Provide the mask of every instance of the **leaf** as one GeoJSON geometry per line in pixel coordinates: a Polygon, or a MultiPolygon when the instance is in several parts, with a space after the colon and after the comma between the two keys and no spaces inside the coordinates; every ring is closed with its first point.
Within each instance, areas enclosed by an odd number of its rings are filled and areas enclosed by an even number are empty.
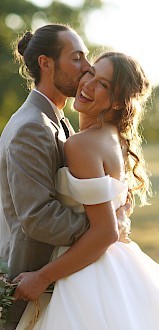
{"type": "Polygon", "coordinates": [[[5,274],[7,274],[9,270],[8,265],[7,267],[7,262],[3,261],[0,257],[0,273],[5,274]]]}
{"type": "Polygon", "coordinates": [[[0,288],[4,288],[5,286],[5,284],[3,280],[0,280],[0,288]]]}

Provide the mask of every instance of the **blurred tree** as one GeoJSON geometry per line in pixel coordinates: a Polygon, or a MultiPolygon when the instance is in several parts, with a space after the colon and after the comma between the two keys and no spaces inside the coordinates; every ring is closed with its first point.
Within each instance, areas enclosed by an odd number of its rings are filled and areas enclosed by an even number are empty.
{"type": "Polygon", "coordinates": [[[18,67],[13,63],[12,48],[11,43],[20,31],[21,32],[27,28],[30,28],[31,24],[30,17],[34,14],[37,9],[34,5],[25,1],[21,0],[7,0],[0,2],[0,50],[1,48],[0,57],[1,64],[0,67],[0,97],[1,101],[0,114],[0,132],[1,132],[6,123],[11,115],[12,115],[22,102],[26,96],[26,89],[22,88],[20,84],[25,84],[24,83],[18,73],[18,67]]]}
{"type": "MultiPolygon", "coordinates": [[[[0,114],[0,133],[10,117],[24,101],[28,93],[25,80],[21,78],[18,72],[18,64],[14,63],[11,44],[15,38],[26,30],[35,29],[41,25],[51,22],[69,24],[79,33],[90,50],[90,54],[95,54],[100,52],[100,47],[90,45],[85,35],[85,24],[91,11],[102,7],[103,0],[85,0],[81,6],[77,7],[72,7],[58,1],[53,1],[50,6],[46,8],[42,8],[34,5],[30,2],[23,0],[4,0],[6,1],[0,1],[0,59],[1,63],[0,68],[0,97],[1,101],[0,114]]],[[[145,127],[144,136],[149,141],[156,141],[159,137],[159,131],[157,126],[159,113],[159,87],[156,87],[152,100],[148,104],[148,112],[144,122],[144,129],[145,127]],[[151,118],[149,114],[149,113],[151,113],[151,118]]],[[[72,106],[72,100],[69,100],[65,108],[66,115],[70,120],[77,131],[78,129],[78,115],[75,111],[71,110],[72,106]]]]}
{"type": "Polygon", "coordinates": [[[157,86],[153,88],[152,94],[148,101],[147,106],[147,111],[144,122],[143,121],[144,131],[144,136],[147,141],[153,143],[159,141],[159,86],[157,86]]]}
{"type": "MultiPolygon", "coordinates": [[[[39,7],[34,5],[30,2],[22,0],[6,0],[0,2],[0,59],[1,63],[0,68],[0,97],[1,101],[0,114],[0,132],[1,132],[11,115],[15,112],[25,99],[28,93],[26,83],[23,78],[20,77],[18,73],[18,64],[14,63],[12,52],[12,43],[15,38],[26,30],[35,29],[41,25],[47,24],[49,22],[61,22],[65,24],[69,23],[84,39],[88,46],[88,42],[84,35],[84,17],[89,11],[102,5],[102,0],[92,0],[90,5],[90,1],[86,0],[82,6],[77,8],[73,8],[58,1],[54,1],[48,8],[43,8],[43,10],[39,7]]],[[[74,112],[70,113],[67,105],[67,112],[70,118],[74,117],[72,121],[74,125],[77,119],[77,116],[74,112]]]]}

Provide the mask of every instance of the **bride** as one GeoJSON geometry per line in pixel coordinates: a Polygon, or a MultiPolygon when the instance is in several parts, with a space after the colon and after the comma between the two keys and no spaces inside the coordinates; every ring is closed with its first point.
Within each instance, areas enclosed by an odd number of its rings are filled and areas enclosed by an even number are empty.
{"type": "MultiPolygon", "coordinates": [[[[35,300],[41,296],[39,301],[43,301],[44,295],[41,295],[51,283],[56,282],[53,294],[49,303],[44,306],[41,315],[32,329],[37,330],[98,330],[158,330],[159,318],[159,265],[140,250],[136,243],[131,241],[128,237],[130,221],[125,217],[125,222],[118,225],[115,210],[125,203],[129,189],[133,201],[136,193],[140,198],[142,205],[146,204],[150,189],[149,179],[147,175],[141,147],[141,140],[138,129],[144,110],[143,104],[150,92],[149,83],[140,65],[132,58],[121,53],[107,52],[99,57],[90,71],[85,74],[80,82],[74,104],[75,109],[80,113],[80,132],[69,138],[65,144],[65,151],[68,167],[61,168],[57,173],[56,184],[57,195],[64,205],[71,207],[77,212],[86,212],[90,221],[90,228],[75,244],[68,249],[61,247],[57,250],[57,258],[36,272],[22,273],[13,280],[19,282],[18,286],[14,295],[16,299],[35,300]]],[[[34,304],[30,302],[17,328],[21,330],[26,329],[29,322],[30,310],[34,304]]]]}

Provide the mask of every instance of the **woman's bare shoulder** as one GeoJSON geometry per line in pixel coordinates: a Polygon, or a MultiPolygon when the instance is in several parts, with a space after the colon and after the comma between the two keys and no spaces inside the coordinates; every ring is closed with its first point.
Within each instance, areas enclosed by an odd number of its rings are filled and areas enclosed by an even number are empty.
{"type": "Polygon", "coordinates": [[[80,178],[85,178],[103,176],[104,174],[103,167],[103,163],[101,155],[97,146],[98,144],[94,135],[90,130],[86,130],[88,131],[84,131],[77,133],[69,138],[66,142],[64,147],[66,159],[68,165],[72,173],[76,176],[80,178]]]}
{"type": "Polygon", "coordinates": [[[65,148],[73,148],[75,146],[85,144],[85,140],[88,143],[92,142],[91,141],[91,135],[89,131],[91,130],[86,130],[84,131],[80,131],[69,137],[65,143],[65,148]]]}

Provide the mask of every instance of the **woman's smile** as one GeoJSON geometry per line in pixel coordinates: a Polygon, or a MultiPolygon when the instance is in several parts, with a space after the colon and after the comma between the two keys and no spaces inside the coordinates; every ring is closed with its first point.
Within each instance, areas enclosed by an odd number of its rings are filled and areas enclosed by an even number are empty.
{"type": "Polygon", "coordinates": [[[88,102],[92,102],[93,100],[93,98],[91,97],[82,90],[81,91],[79,95],[79,98],[78,98],[80,102],[85,103],[86,102],[87,103],[88,102]]]}

